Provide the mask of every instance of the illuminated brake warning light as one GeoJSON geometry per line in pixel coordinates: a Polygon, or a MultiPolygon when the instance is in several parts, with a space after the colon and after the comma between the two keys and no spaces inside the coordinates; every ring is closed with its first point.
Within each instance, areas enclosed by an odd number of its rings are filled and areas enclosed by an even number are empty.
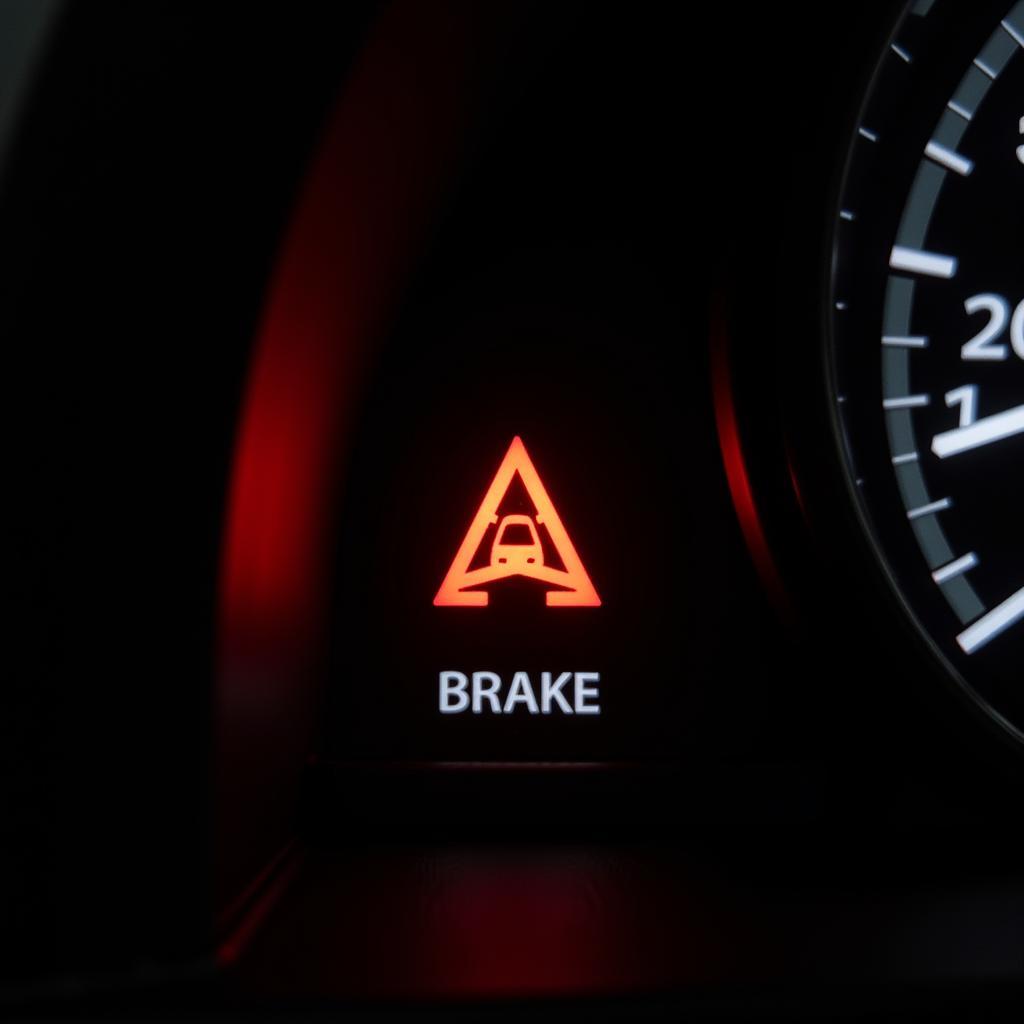
{"type": "Polygon", "coordinates": [[[475,588],[518,575],[534,579],[564,589],[548,590],[545,603],[551,607],[597,607],[601,601],[537,472],[520,437],[515,436],[477,512],[433,601],[434,606],[482,607],[488,604],[488,591],[475,588]],[[515,514],[500,516],[498,511],[517,474],[535,509],[535,515],[515,514]],[[547,564],[538,526],[544,528],[564,569],[547,564]],[[489,551],[481,552],[489,529],[496,525],[489,551]]]}

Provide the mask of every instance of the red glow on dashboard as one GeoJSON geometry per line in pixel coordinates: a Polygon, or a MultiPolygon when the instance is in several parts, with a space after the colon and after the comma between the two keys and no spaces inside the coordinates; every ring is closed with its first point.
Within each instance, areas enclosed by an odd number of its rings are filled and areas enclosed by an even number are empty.
{"type": "Polygon", "coordinates": [[[487,859],[453,857],[443,865],[445,887],[424,918],[423,937],[434,940],[420,948],[422,984],[438,995],[457,995],[462,998],[614,991],[629,988],[646,972],[636,957],[622,957],[623,947],[608,946],[603,926],[621,910],[617,905],[595,907],[593,894],[605,891],[604,864],[590,865],[585,857],[568,853],[562,857],[487,859]]]}
{"type": "Polygon", "coordinates": [[[346,88],[309,175],[286,236],[256,345],[241,417],[225,532],[222,607],[227,626],[281,631],[307,621],[317,606],[323,574],[329,498],[342,428],[348,425],[368,351],[391,309],[394,296],[432,214],[461,134],[465,102],[460,96],[467,71],[459,40],[445,39],[435,49],[423,42],[447,31],[466,32],[464,24],[445,25],[444,7],[429,15],[415,4],[399,4],[384,18],[346,88]]]}
{"type": "Polygon", "coordinates": [[[626,994],[730,977],[744,963],[754,975],[773,960],[769,938],[739,919],[711,869],[696,863],[681,872],[666,859],[640,849],[591,846],[517,847],[504,849],[455,847],[406,850],[354,850],[342,856],[312,852],[296,878],[289,898],[272,911],[274,925],[255,932],[237,967],[247,992],[281,999],[300,992],[305,999],[473,1000],[626,994]]]}
{"type": "Polygon", "coordinates": [[[743,451],[736,411],[733,382],[730,368],[728,335],[721,310],[715,309],[711,319],[711,364],[714,407],[720,448],[729,489],[743,536],[761,582],[780,612],[788,617],[791,613],[791,604],[767,538],[754,495],[743,451]]]}
{"type": "Polygon", "coordinates": [[[288,839],[287,807],[312,743],[316,703],[315,666],[330,558],[334,501],[348,452],[346,438],[373,348],[386,328],[441,201],[482,92],[477,78],[489,66],[487,52],[493,35],[489,11],[454,4],[401,2],[385,7],[346,83],[303,185],[271,280],[242,402],[224,526],[221,573],[218,700],[219,844],[222,860],[232,863],[229,880],[220,882],[221,899],[230,899],[288,839]]]}

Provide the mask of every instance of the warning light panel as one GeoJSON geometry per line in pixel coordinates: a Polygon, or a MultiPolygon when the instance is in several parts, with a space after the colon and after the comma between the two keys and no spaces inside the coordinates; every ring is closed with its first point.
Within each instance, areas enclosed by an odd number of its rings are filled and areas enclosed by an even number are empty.
{"type": "Polygon", "coordinates": [[[548,607],[598,607],[601,600],[562,522],[520,437],[516,435],[501,463],[433,601],[434,606],[485,607],[489,602],[488,590],[481,588],[515,576],[523,576],[557,587],[545,593],[548,607]],[[498,510],[517,475],[534,507],[534,514],[514,514],[499,516],[498,510]],[[559,568],[546,561],[540,531],[545,531],[563,568],[559,568]],[[486,562],[479,565],[488,530],[497,525],[486,562]]]}

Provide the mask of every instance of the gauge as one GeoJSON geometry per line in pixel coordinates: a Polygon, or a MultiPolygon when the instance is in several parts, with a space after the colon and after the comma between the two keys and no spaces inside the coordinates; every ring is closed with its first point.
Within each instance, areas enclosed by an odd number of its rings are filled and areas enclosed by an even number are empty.
{"type": "Polygon", "coordinates": [[[961,695],[1018,742],[1024,739],[1024,564],[1024,273],[1024,3],[965,4],[917,1],[904,10],[877,66],[854,130],[835,215],[828,317],[835,421],[848,476],[875,552],[893,588],[961,695]]]}

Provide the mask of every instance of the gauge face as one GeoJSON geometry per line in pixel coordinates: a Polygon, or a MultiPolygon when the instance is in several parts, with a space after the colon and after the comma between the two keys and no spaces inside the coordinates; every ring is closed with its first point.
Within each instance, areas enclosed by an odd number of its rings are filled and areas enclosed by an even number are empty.
{"type": "Polygon", "coordinates": [[[888,44],[861,110],[835,215],[833,266],[830,297],[832,394],[845,463],[868,531],[897,592],[962,692],[1019,742],[1024,725],[1024,278],[1024,2],[969,5],[919,0],[906,9],[888,44]]]}

